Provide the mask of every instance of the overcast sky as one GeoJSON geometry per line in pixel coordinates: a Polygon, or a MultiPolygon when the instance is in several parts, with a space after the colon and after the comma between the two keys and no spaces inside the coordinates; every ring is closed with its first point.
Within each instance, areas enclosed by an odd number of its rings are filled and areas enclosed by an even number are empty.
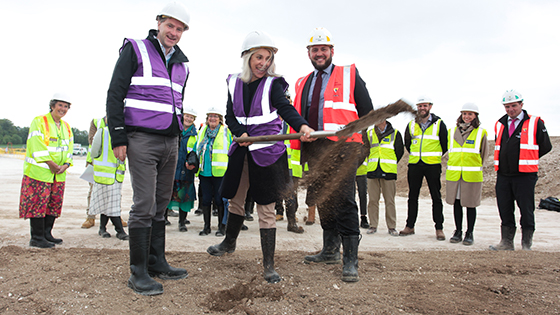
{"type": "MultiPolygon", "coordinates": [[[[341,65],[355,63],[367,85],[373,104],[377,108],[402,98],[413,101],[421,94],[429,95],[435,103],[432,112],[442,117],[448,127],[453,127],[462,105],[472,101],[479,106],[482,125],[493,135],[494,122],[505,113],[500,101],[506,89],[517,89],[525,98],[524,110],[543,118],[551,135],[559,135],[560,101],[560,0],[489,0],[455,1],[450,0],[362,1],[300,1],[207,0],[183,2],[191,12],[190,30],[184,33],[179,45],[189,59],[191,74],[187,84],[185,103],[196,108],[199,114],[198,124],[209,106],[225,106],[227,95],[225,79],[229,73],[239,72],[241,67],[240,48],[246,34],[254,30],[264,30],[273,37],[279,49],[276,56],[277,72],[285,76],[292,92],[296,79],[313,71],[305,47],[305,40],[314,27],[326,27],[332,34],[335,45],[334,64],[341,65]]],[[[55,91],[65,91],[73,96],[72,107],[64,119],[73,127],[88,131],[90,119],[104,116],[107,89],[123,38],[144,39],[150,28],[157,28],[155,17],[168,1],[138,0],[52,1],[0,0],[2,15],[0,25],[6,35],[0,55],[3,62],[0,89],[3,101],[1,118],[8,118],[17,126],[28,126],[34,117],[48,112],[48,102],[55,91]]],[[[395,118],[392,122],[403,132],[407,118],[395,118]]]]}

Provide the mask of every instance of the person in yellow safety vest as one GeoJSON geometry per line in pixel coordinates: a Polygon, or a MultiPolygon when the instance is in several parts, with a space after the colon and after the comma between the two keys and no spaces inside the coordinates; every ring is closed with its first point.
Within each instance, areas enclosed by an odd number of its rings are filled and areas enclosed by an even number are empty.
{"type": "Polygon", "coordinates": [[[114,224],[116,232],[116,237],[121,240],[128,240],[129,237],[123,228],[121,216],[121,208],[122,184],[125,176],[126,164],[115,157],[111,143],[111,137],[107,126],[98,129],[92,142],[90,155],[93,160],[94,180],[90,205],[88,215],[93,216],[100,214],[100,224],[98,234],[104,238],[108,238],[112,236],[107,232],[106,227],[109,220],[114,224]]]}
{"type": "MultiPolygon", "coordinates": [[[[98,129],[102,128],[106,126],[106,117],[101,118],[95,118],[91,120],[88,136],[88,152],[86,158],[86,167],[92,165],[91,150],[93,139],[98,129]]],[[[89,188],[87,197],[86,220],[82,223],[81,228],[89,229],[95,225],[95,216],[89,215],[89,210],[91,199],[91,195],[93,187],[93,183],[89,183],[89,188]]]]}
{"type": "Polygon", "coordinates": [[[478,105],[471,103],[465,103],[462,108],[455,127],[449,130],[447,171],[446,169],[446,202],[453,206],[454,219],[456,228],[453,235],[450,239],[450,243],[458,243],[462,241],[463,245],[472,245],[474,241],[473,232],[476,219],[476,207],[480,205],[482,192],[483,176],[483,165],[488,154],[487,131],[480,126],[478,105]],[[463,239],[462,229],[463,215],[463,207],[467,207],[467,229],[463,239]]]}
{"type": "Polygon", "coordinates": [[[414,227],[417,219],[418,211],[418,200],[424,176],[427,181],[432,201],[432,214],[435,225],[436,233],[436,239],[442,241],[446,239],[443,230],[443,205],[441,195],[441,158],[447,151],[447,144],[448,138],[446,126],[440,118],[434,114],[430,113],[433,105],[432,100],[428,97],[424,96],[420,96],[416,104],[418,113],[416,119],[412,121],[407,125],[405,133],[405,147],[409,153],[408,176],[409,193],[408,200],[408,215],[405,228],[399,234],[404,236],[411,235],[415,233],[414,227]]]}
{"type": "Polygon", "coordinates": [[[514,250],[513,241],[516,233],[515,210],[515,202],[520,210],[521,217],[520,222],[522,233],[522,250],[531,250],[535,224],[534,212],[535,208],[535,188],[538,177],[539,158],[551,151],[552,147],[548,133],[543,120],[537,116],[529,115],[527,111],[523,109],[524,104],[522,95],[514,90],[507,90],[502,97],[502,103],[507,113],[495,123],[495,133],[496,137],[494,155],[494,167],[497,172],[496,189],[497,204],[501,220],[501,242],[497,245],[490,246],[490,250],[514,250]]]}
{"type": "Polygon", "coordinates": [[[177,210],[179,213],[178,227],[180,232],[188,232],[186,225],[191,223],[187,220],[187,215],[193,207],[196,199],[196,193],[194,185],[194,180],[198,165],[198,158],[196,158],[197,130],[194,122],[198,113],[191,107],[184,108],[183,119],[183,130],[179,142],[179,149],[177,165],[174,178],[174,186],[172,198],[167,208],[177,210]]]}
{"type": "MultiPolygon", "coordinates": [[[[303,233],[304,231],[303,227],[298,226],[297,221],[296,215],[297,211],[297,197],[298,179],[297,174],[301,179],[301,165],[292,165],[292,153],[300,150],[292,150],[290,144],[290,140],[285,141],[288,163],[287,162],[290,175],[293,184],[292,191],[285,199],[286,209],[286,215],[288,220],[287,231],[292,232],[299,234],[303,233]],[[294,167],[296,168],[294,171],[294,167]]],[[[283,129],[282,133],[287,134],[289,128],[288,124],[284,120],[283,125],[283,129]]],[[[291,102],[291,98],[287,92],[287,99],[291,102]]],[[[277,222],[278,220],[278,211],[277,213],[277,222]]]]}
{"type": "Polygon", "coordinates": [[[370,227],[368,222],[367,215],[367,157],[363,162],[358,168],[356,174],[356,183],[358,194],[359,199],[360,219],[360,227],[366,229],[370,227]]]}
{"type": "Polygon", "coordinates": [[[211,233],[211,206],[213,200],[218,209],[218,230],[215,236],[224,236],[225,226],[222,222],[224,214],[224,204],[219,189],[228,164],[228,151],[232,142],[232,135],[230,131],[223,123],[223,114],[219,109],[212,107],[207,112],[206,125],[200,130],[196,152],[198,154],[200,163],[198,175],[200,182],[200,189],[202,193],[202,206],[204,221],[204,228],[198,234],[202,236],[207,235],[211,233]]]}
{"type": "Polygon", "coordinates": [[[399,234],[396,229],[396,207],[395,203],[397,172],[397,166],[404,153],[403,139],[399,131],[393,128],[392,124],[385,120],[368,130],[368,138],[370,145],[370,154],[368,158],[367,174],[369,202],[368,209],[371,225],[366,234],[373,234],[377,232],[379,213],[379,206],[380,196],[382,192],[385,205],[385,216],[388,233],[393,236],[398,236],[399,234]]]}
{"type": "Polygon", "coordinates": [[[49,103],[50,113],[35,117],[30,126],[26,146],[26,155],[24,163],[24,175],[22,181],[19,209],[19,217],[30,220],[31,234],[30,246],[41,248],[51,248],[62,243],[62,239],[54,238],[52,232],[55,220],[61,215],[65,187],[66,171],[73,163],[73,147],[74,143],[72,131],[68,123],[62,120],[67,113],[71,105],[70,97],[63,93],[55,93],[49,103]]]}

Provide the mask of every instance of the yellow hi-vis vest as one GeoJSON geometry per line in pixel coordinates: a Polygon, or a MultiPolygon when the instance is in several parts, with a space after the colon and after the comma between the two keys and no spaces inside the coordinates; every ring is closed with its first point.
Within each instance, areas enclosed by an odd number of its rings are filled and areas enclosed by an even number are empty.
{"type": "Polygon", "coordinates": [[[378,165],[379,164],[383,172],[395,174],[397,173],[397,158],[394,146],[397,133],[396,129],[389,135],[388,135],[379,141],[373,127],[368,132],[368,137],[370,144],[370,154],[367,161],[367,172],[372,172],[376,170],[378,165]]]}
{"type": "Polygon", "coordinates": [[[483,169],[481,153],[481,146],[483,137],[486,135],[486,130],[480,127],[471,131],[463,146],[459,145],[454,139],[454,134],[457,128],[456,126],[453,130],[449,130],[448,152],[449,158],[447,165],[446,176],[446,180],[451,181],[458,181],[461,177],[466,182],[483,182],[483,169]]]}
{"type": "MultiPolygon", "coordinates": [[[[95,119],[93,120],[94,124],[95,125],[97,130],[102,129],[100,128],[106,127],[104,120],[104,118],[98,118],[100,119],[95,119]]],[[[89,144],[88,149],[87,157],[86,158],[86,162],[91,163],[92,163],[91,150],[91,144],[89,144]]]]}
{"type": "Polygon", "coordinates": [[[59,174],[53,174],[48,166],[45,162],[52,161],[58,165],[62,165],[66,163],[73,165],[73,134],[69,125],[63,120],[60,121],[60,128],[57,127],[52,117],[51,112],[45,115],[35,117],[30,126],[26,146],[26,155],[24,165],[24,175],[36,180],[49,183],[53,183],[54,179],[58,182],[65,182],[66,172],[59,174]]]}
{"type": "Polygon", "coordinates": [[[95,182],[100,184],[109,185],[114,184],[115,180],[123,183],[126,167],[125,163],[116,158],[113,152],[111,144],[111,139],[108,127],[103,127],[97,132],[102,132],[102,140],[101,155],[93,160],[94,178],[95,182]]]}
{"type": "Polygon", "coordinates": [[[367,175],[368,159],[367,157],[358,168],[357,171],[356,175],[358,176],[367,175]]]}
{"type": "Polygon", "coordinates": [[[439,138],[439,134],[441,119],[439,119],[433,123],[424,131],[422,129],[420,125],[413,120],[409,124],[409,131],[412,137],[410,147],[409,164],[416,164],[421,160],[427,164],[441,164],[442,148],[439,138]]]}
{"type": "MultiPolygon", "coordinates": [[[[212,176],[217,177],[224,177],[229,159],[228,152],[232,139],[231,133],[228,128],[221,124],[218,126],[219,130],[212,146],[211,159],[212,176]]],[[[202,140],[207,132],[208,125],[204,125],[199,134],[199,139],[202,140]]],[[[200,156],[200,160],[205,157],[200,156]]],[[[200,168],[197,174],[197,176],[200,172],[200,168]]]]}

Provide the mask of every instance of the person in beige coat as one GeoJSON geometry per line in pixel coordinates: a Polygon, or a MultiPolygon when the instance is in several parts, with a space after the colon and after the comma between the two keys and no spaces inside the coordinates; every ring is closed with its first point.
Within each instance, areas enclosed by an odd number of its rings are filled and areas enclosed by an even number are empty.
{"type": "Polygon", "coordinates": [[[480,205],[481,199],[483,179],[483,164],[488,155],[487,132],[480,126],[478,106],[472,103],[465,103],[461,110],[461,114],[457,120],[457,126],[449,130],[448,152],[449,157],[446,174],[446,202],[454,207],[454,216],[456,228],[453,235],[450,239],[450,243],[458,243],[462,241],[464,245],[471,245],[474,243],[473,232],[476,219],[476,207],[480,205]],[[462,235],[463,207],[467,207],[467,229],[464,239],[462,235]]]}

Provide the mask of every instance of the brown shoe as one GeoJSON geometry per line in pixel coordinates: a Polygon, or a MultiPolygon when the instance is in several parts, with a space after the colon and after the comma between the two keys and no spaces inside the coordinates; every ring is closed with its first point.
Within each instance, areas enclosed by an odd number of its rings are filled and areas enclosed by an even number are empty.
{"type": "Polygon", "coordinates": [[[405,230],[400,231],[399,235],[402,236],[406,236],[415,234],[415,232],[414,228],[410,228],[407,226],[403,229],[405,230]]]}
{"type": "Polygon", "coordinates": [[[121,218],[122,225],[123,227],[127,227],[127,222],[125,221],[121,218]]]}
{"type": "Polygon", "coordinates": [[[95,218],[87,218],[85,222],[82,224],[81,228],[83,228],[87,229],[93,227],[95,224],[95,218]]]}
{"type": "Polygon", "coordinates": [[[436,230],[436,239],[440,241],[445,241],[446,239],[445,235],[443,231],[444,230],[436,230]]]}
{"type": "Polygon", "coordinates": [[[276,217],[276,221],[280,221],[284,220],[284,219],[283,215],[277,214],[276,217]]]}

